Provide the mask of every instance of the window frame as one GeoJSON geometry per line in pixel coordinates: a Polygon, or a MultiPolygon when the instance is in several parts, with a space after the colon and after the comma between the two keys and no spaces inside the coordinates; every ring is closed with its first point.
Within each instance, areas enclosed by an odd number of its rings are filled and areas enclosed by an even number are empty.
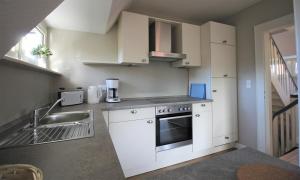
{"type": "MultiPolygon", "coordinates": [[[[14,46],[17,49],[14,51],[12,51],[12,49],[6,54],[9,56],[11,56],[23,61],[40,67],[39,65],[31,62],[32,59],[30,58],[26,58],[23,51],[22,50],[23,36],[20,41],[14,46]]],[[[41,24],[39,24],[30,31],[30,32],[35,29],[39,32],[41,33],[42,37],[42,45],[49,47],[47,41],[48,37],[47,27],[46,27],[41,24]]],[[[48,63],[46,60],[46,68],[48,68],[48,63]]],[[[24,38],[26,36],[25,34],[24,38]]]]}

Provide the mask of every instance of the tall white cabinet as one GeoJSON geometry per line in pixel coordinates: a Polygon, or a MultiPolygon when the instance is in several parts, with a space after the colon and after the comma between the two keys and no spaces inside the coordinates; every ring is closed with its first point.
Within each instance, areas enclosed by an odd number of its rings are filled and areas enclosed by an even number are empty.
{"type": "Polygon", "coordinates": [[[237,107],[236,64],[236,50],[235,27],[215,22],[209,22],[201,26],[201,48],[202,60],[201,67],[189,70],[190,83],[205,83],[207,86],[207,98],[213,99],[212,105],[213,133],[213,146],[218,146],[237,141],[237,135],[238,131],[237,124],[237,107]]]}

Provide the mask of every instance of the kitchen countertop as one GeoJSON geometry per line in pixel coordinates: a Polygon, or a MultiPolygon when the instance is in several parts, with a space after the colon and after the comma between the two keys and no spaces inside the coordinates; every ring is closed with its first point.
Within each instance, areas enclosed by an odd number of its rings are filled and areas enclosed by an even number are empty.
{"type": "Polygon", "coordinates": [[[31,164],[39,168],[43,171],[45,180],[84,180],[109,179],[113,180],[124,179],[123,173],[116,154],[101,111],[102,106],[101,104],[91,105],[84,104],[80,105],[61,108],[57,111],[67,111],[86,110],[90,109],[94,111],[94,124],[95,136],[90,138],[85,138],[67,141],[45,144],[22,147],[18,147],[0,150],[0,164],[17,164],[15,163],[31,164]]]}
{"type": "Polygon", "coordinates": [[[90,138],[85,138],[60,142],[20,147],[9,148],[0,150],[0,165],[9,164],[31,164],[39,168],[43,171],[45,180],[56,180],[60,179],[67,180],[80,180],[111,179],[113,180],[124,179],[123,173],[116,154],[108,131],[102,113],[103,110],[113,110],[130,108],[147,107],[177,103],[181,103],[210,102],[211,100],[196,99],[185,96],[181,96],[179,97],[169,97],[145,99],[128,99],[121,102],[112,104],[104,103],[92,105],[85,104],[60,108],[56,111],[59,111],[93,110],[94,114],[94,126],[95,136],[90,138]]]}
{"type": "Polygon", "coordinates": [[[102,110],[115,110],[126,109],[137,108],[150,107],[162,105],[167,105],[176,103],[177,104],[195,103],[204,102],[212,102],[212,100],[210,99],[204,99],[194,98],[187,96],[171,96],[169,97],[147,98],[140,98],[124,99],[122,100],[121,98],[121,102],[117,103],[102,103],[103,107],[102,110]]]}

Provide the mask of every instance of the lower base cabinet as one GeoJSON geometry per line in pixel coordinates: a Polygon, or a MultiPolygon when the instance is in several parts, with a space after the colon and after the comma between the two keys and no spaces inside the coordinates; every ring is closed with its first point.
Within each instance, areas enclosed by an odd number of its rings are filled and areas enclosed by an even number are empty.
{"type": "Polygon", "coordinates": [[[193,151],[195,152],[210,148],[213,146],[212,141],[212,136],[213,124],[212,120],[211,103],[199,103],[197,104],[193,104],[193,151]]]}
{"type": "MultiPolygon", "coordinates": [[[[122,110],[111,111],[104,113],[108,126],[111,138],[125,177],[129,177],[147,172],[172,165],[211,154],[231,148],[235,145],[232,142],[236,141],[237,137],[235,133],[224,136],[214,136],[218,127],[223,135],[224,127],[228,127],[223,123],[230,123],[233,121],[224,121],[224,117],[220,115],[219,119],[214,122],[213,113],[213,103],[209,102],[204,102],[202,103],[193,103],[193,117],[192,121],[193,125],[193,144],[188,145],[160,152],[156,152],[156,131],[155,108],[128,109],[122,110]],[[220,127],[215,126],[219,123],[220,127]]],[[[226,131],[231,132],[231,127],[226,131]]]]}
{"type": "Polygon", "coordinates": [[[147,168],[155,163],[156,155],[155,146],[156,148],[155,139],[155,119],[144,119],[142,120],[137,120],[127,121],[115,123],[109,123],[109,131],[117,154],[121,165],[124,172],[126,177],[130,175],[125,173],[130,173],[138,170],[138,169],[142,170],[147,168]]]}

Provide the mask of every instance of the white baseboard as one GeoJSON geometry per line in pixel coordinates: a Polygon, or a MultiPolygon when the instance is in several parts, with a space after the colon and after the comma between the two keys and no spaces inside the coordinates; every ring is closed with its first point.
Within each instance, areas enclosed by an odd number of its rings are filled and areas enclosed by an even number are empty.
{"type": "Polygon", "coordinates": [[[235,148],[240,149],[247,147],[248,146],[238,143],[236,143],[235,146],[235,148]]]}

